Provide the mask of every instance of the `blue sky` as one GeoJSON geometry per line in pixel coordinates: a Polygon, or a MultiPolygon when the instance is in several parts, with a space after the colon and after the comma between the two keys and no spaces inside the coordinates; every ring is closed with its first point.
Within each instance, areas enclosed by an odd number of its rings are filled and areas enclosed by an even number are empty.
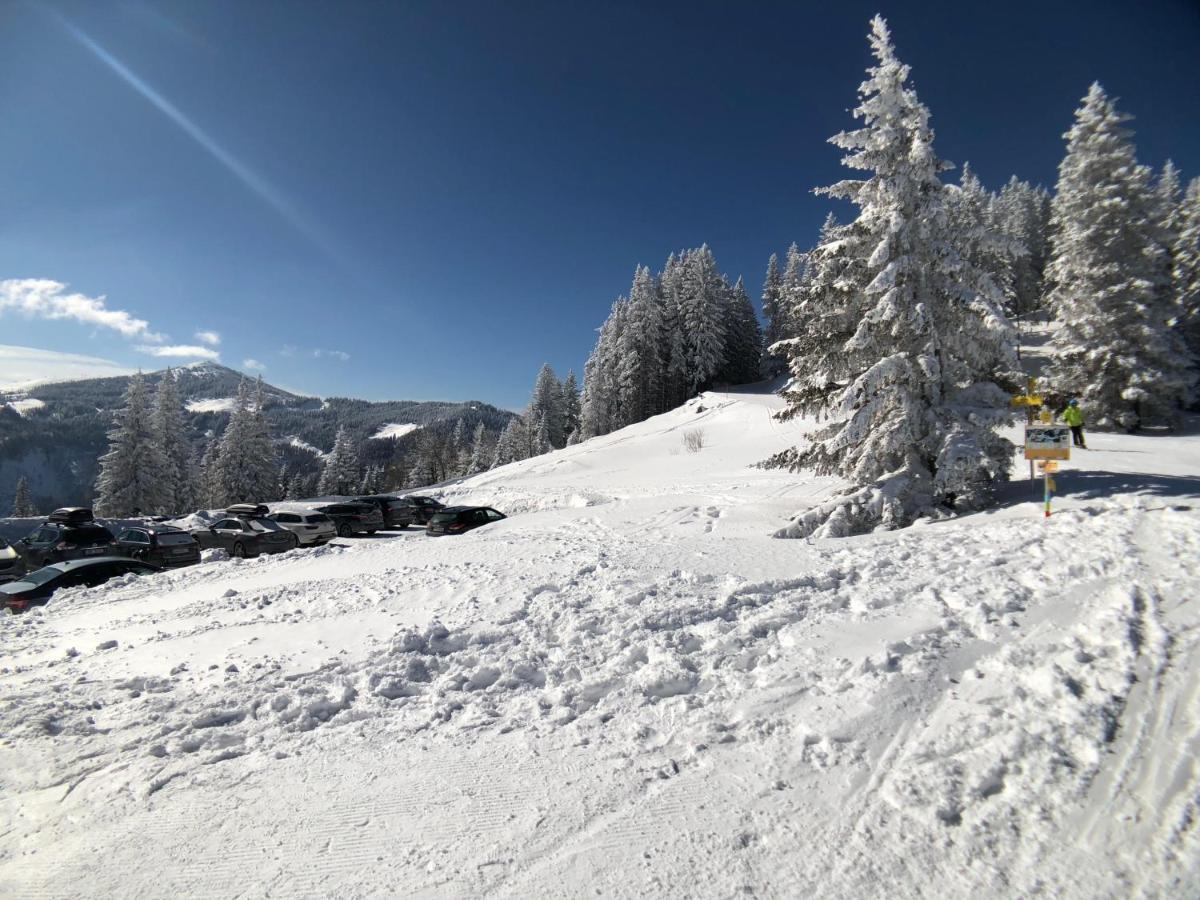
{"type": "Polygon", "coordinates": [[[256,360],[268,381],[303,392],[380,399],[478,399],[510,407],[523,405],[541,362],[581,370],[598,326],[641,262],[657,269],[671,250],[708,243],[729,276],[743,275],[756,296],[769,254],[812,241],[830,204],[810,191],[845,176],[828,136],[853,125],[849,115],[868,60],[869,16],[882,11],[934,124],[941,156],[970,164],[993,189],[1013,175],[1052,185],[1074,107],[1096,79],[1133,115],[1141,160],[1158,168],[1170,156],[1189,178],[1200,173],[1200,6],[1179,0],[1139,3],[650,3],[646,2],[166,3],[91,1],[0,5],[0,279],[43,279],[23,312],[0,301],[0,344],[75,354],[151,369],[208,355],[237,368],[256,360]]]}

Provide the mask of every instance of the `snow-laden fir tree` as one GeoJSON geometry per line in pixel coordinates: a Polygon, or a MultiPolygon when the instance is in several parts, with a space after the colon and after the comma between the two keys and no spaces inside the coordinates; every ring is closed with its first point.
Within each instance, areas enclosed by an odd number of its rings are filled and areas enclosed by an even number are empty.
{"type": "Polygon", "coordinates": [[[447,474],[452,477],[460,477],[468,474],[471,449],[466,436],[466,426],[464,420],[460,418],[456,422],[450,441],[449,454],[453,460],[452,471],[447,474]]]}
{"type": "Polygon", "coordinates": [[[569,370],[566,378],[563,383],[563,395],[564,429],[567,435],[567,443],[573,443],[572,436],[578,441],[581,427],[581,403],[580,392],[577,379],[574,370],[569,370]]]}
{"type": "Polygon", "coordinates": [[[662,302],[658,281],[646,266],[638,266],[629,295],[626,322],[615,350],[618,418],[614,425],[618,427],[643,420],[663,409],[664,369],[660,356],[663,343],[663,319],[662,302]]]}
{"type": "Polygon", "coordinates": [[[277,460],[265,417],[263,387],[260,377],[252,400],[249,384],[244,380],[240,383],[236,400],[222,438],[213,481],[215,506],[219,507],[238,502],[264,502],[274,499],[278,473],[277,460]]]}
{"type": "Polygon", "coordinates": [[[562,385],[549,363],[545,363],[538,374],[530,400],[528,412],[528,420],[533,421],[544,419],[552,449],[565,446],[566,436],[562,385]]]}
{"type": "Polygon", "coordinates": [[[786,360],[773,356],[769,352],[769,348],[784,337],[783,330],[783,287],[777,254],[773,253],[769,259],[761,296],[763,315],[766,323],[763,334],[762,376],[770,378],[782,373],[786,367],[786,360]]]}
{"type": "Polygon", "coordinates": [[[220,438],[214,434],[210,433],[207,438],[207,443],[199,466],[199,495],[197,499],[199,507],[206,509],[215,509],[223,505],[219,480],[220,438]]]}
{"type": "Polygon", "coordinates": [[[485,471],[489,468],[494,456],[494,450],[488,437],[488,430],[481,421],[474,429],[470,452],[465,474],[472,475],[485,471]]]}
{"type": "Polygon", "coordinates": [[[183,402],[178,389],[177,378],[169,367],[162,375],[157,386],[153,413],[156,438],[162,451],[166,468],[166,487],[169,513],[179,515],[191,510],[195,505],[196,499],[191,470],[191,448],[187,436],[183,402]]]}
{"type": "Polygon", "coordinates": [[[496,454],[492,458],[492,467],[505,466],[511,462],[519,462],[529,456],[529,444],[528,429],[520,415],[515,415],[509,420],[496,443],[496,454]]]}
{"type": "Polygon", "coordinates": [[[1010,239],[995,226],[992,211],[993,199],[968,164],[964,162],[958,185],[946,185],[947,222],[959,256],[969,269],[977,274],[976,289],[1001,308],[1010,316],[1015,315],[1017,300],[1012,276],[1014,259],[1027,253],[1023,243],[1010,239]]]}
{"type": "Polygon", "coordinates": [[[719,380],[728,384],[746,384],[759,380],[761,375],[762,334],[754,308],[745,290],[743,281],[740,277],[726,297],[724,312],[725,351],[723,365],[719,373],[719,380]]]}
{"type": "Polygon", "coordinates": [[[1173,252],[1172,284],[1179,310],[1179,326],[1188,347],[1193,365],[1200,366],[1200,177],[1190,182],[1181,204],[1178,219],[1178,234],[1173,252]]]}
{"type": "Polygon", "coordinates": [[[990,204],[990,218],[993,230],[1024,251],[1007,256],[1007,272],[1002,282],[1011,290],[1010,306],[1007,310],[1010,316],[1019,320],[1040,307],[1043,290],[1043,276],[1048,254],[1050,202],[1048,193],[1013,176],[990,204]]]}
{"type": "Polygon", "coordinates": [[[324,496],[342,496],[354,493],[361,482],[361,470],[357,451],[350,435],[344,427],[339,427],[332,450],[325,459],[317,492],[324,496]]]}
{"type": "Polygon", "coordinates": [[[116,413],[114,428],[108,433],[109,450],[101,459],[94,506],[97,514],[110,517],[127,517],[138,513],[146,515],[172,513],[168,466],[159,443],[146,385],[142,375],[139,371],[131,378],[125,394],[123,408],[116,413]]]}
{"type": "Polygon", "coordinates": [[[25,476],[20,476],[17,482],[13,501],[10,516],[14,518],[25,518],[37,516],[37,510],[32,500],[29,489],[28,482],[25,476]]]}
{"type": "Polygon", "coordinates": [[[986,504],[1010,467],[1012,446],[994,431],[1009,420],[1008,395],[992,379],[1015,370],[1012,328],[996,304],[979,290],[984,276],[959,257],[948,227],[946,191],[938,175],[949,166],[935,156],[928,112],[907,83],[909,68],[897,59],[885,21],[876,15],[870,39],[877,64],[868,70],[855,114],[864,127],[835,136],[831,142],[847,151],[844,165],[870,173],[864,180],[846,180],[823,191],[848,200],[860,207],[857,220],[836,230],[835,239],[817,248],[818,258],[841,258],[840,293],[821,301],[845,305],[822,310],[816,321],[831,327],[820,369],[801,373],[788,397],[790,414],[814,415],[825,421],[806,446],[769,461],[844,477],[852,486],[822,506],[799,515],[780,536],[839,536],[901,526],[948,509],[974,509],[986,504]]]}
{"type": "Polygon", "coordinates": [[[1158,214],[1159,206],[1148,167],[1137,164],[1131,132],[1123,126],[1131,117],[1118,111],[1099,84],[1094,82],[1075,116],[1075,123],[1066,135],[1068,149],[1059,169],[1059,179],[1052,212],[1052,252],[1046,275],[1052,286],[1047,298],[1059,322],[1053,341],[1056,352],[1049,374],[1052,391],[1078,398],[1090,423],[1101,426],[1113,425],[1130,430],[1152,423],[1173,425],[1190,394],[1191,372],[1180,334],[1172,325],[1178,310],[1167,294],[1167,270],[1158,214]]]}
{"type": "MultiPolygon", "coordinates": [[[[662,298],[663,342],[659,355],[664,365],[663,382],[663,409],[672,409],[686,401],[690,397],[688,351],[685,335],[686,326],[683,311],[687,289],[684,258],[673,253],[668,258],[659,279],[662,298]]],[[[588,388],[585,376],[585,395],[588,388]]],[[[591,435],[585,429],[585,436],[591,435]]]]}
{"type": "Polygon", "coordinates": [[[724,324],[724,309],[728,296],[728,284],[720,274],[711,250],[704,244],[699,250],[689,251],[684,258],[684,293],[681,299],[680,308],[687,358],[689,389],[692,395],[710,389],[725,363],[726,339],[724,324]]]}
{"type": "Polygon", "coordinates": [[[619,405],[619,359],[618,352],[627,317],[628,301],[622,296],[614,304],[608,318],[601,327],[596,346],[585,366],[583,391],[581,405],[581,428],[584,438],[606,434],[622,426],[622,417],[619,405]]]}

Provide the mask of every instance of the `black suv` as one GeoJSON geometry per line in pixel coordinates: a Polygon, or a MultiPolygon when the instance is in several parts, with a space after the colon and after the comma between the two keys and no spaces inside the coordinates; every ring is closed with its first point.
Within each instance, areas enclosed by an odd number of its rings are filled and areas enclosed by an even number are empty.
{"type": "Polygon", "coordinates": [[[112,555],[117,552],[117,543],[112,533],[106,528],[96,523],[91,510],[84,508],[62,508],[51,513],[46,523],[18,542],[17,548],[31,569],[62,561],[112,555]]]}
{"type": "Polygon", "coordinates": [[[122,553],[132,558],[141,560],[163,567],[179,567],[200,563],[200,545],[190,533],[177,528],[161,525],[146,525],[125,528],[118,533],[117,540],[122,553]]]}
{"type": "Polygon", "coordinates": [[[384,529],[406,529],[411,525],[420,521],[418,515],[417,508],[406,499],[387,495],[358,496],[354,502],[371,504],[380,510],[383,517],[384,529]]]}
{"type": "Polygon", "coordinates": [[[443,504],[431,498],[422,496],[406,496],[399,498],[399,502],[408,507],[415,523],[423,525],[427,525],[435,513],[444,508],[443,504]]]}
{"type": "Polygon", "coordinates": [[[111,579],[131,573],[141,576],[161,571],[158,567],[141,561],[120,557],[107,556],[94,559],[86,559],[61,562],[40,568],[17,581],[0,587],[0,606],[6,606],[13,614],[22,612],[31,606],[46,604],[55,591],[69,587],[87,586],[92,587],[102,584],[111,579]]]}
{"type": "Polygon", "coordinates": [[[372,535],[384,527],[383,515],[375,504],[361,502],[345,502],[314,507],[317,511],[321,512],[333,519],[339,536],[344,537],[362,533],[372,535]]]}
{"type": "Polygon", "coordinates": [[[226,516],[207,528],[200,527],[191,530],[191,534],[202,549],[218,548],[225,549],[234,557],[253,557],[264,553],[269,554],[286,552],[298,546],[299,540],[295,535],[267,517],[269,511],[266,506],[253,504],[236,504],[226,509],[226,516]]]}
{"type": "Polygon", "coordinates": [[[506,516],[491,508],[466,506],[443,507],[433,515],[426,529],[428,535],[448,535],[459,534],[505,519],[506,516]]]}

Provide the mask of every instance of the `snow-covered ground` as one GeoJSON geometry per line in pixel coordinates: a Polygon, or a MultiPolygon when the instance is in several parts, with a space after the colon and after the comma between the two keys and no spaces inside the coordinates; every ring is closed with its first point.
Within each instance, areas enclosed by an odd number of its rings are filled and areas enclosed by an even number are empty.
{"type": "Polygon", "coordinates": [[[236,403],[236,398],[213,398],[211,399],[201,399],[188,401],[185,405],[187,411],[193,413],[206,413],[229,412],[233,409],[236,403]]]}
{"type": "Polygon", "coordinates": [[[812,544],[769,537],[794,512],[825,497],[836,483],[749,466],[802,437],[806,424],[776,422],[773,394],[709,394],[676,411],[594,441],[472,478],[443,491],[444,500],[493,504],[513,517],[462,537],[432,540],[413,530],[261,560],[214,560],[190,569],[58,597],[45,611],[0,620],[4,686],[0,706],[0,896],[693,896],[1196,896],[1200,889],[1200,672],[1196,668],[1200,554],[1200,436],[1090,436],[1091,450],[1064,467],[1053,517],[1045,520],[1030,482],[1015,482],[996,512],[889,533],[812,544]],[[699,452],[685,449],[688,433],[701,432],[699,452]]]}
{"type": "Polygon", "coordinates": [[[394,439],[402,437],[414,431],[418,430],[421,426],[413,423],[390,423],[382,426],[377,430],[375,434],[371,435],[369,439],[394,439]]]}
{"type": "Polygon", "coordinates": [[[42,400],[35,398],[23,398],[9,401],[7,405],[17,413],[23,416],[32,411],[44,408],[46,404],[42,400]]]}

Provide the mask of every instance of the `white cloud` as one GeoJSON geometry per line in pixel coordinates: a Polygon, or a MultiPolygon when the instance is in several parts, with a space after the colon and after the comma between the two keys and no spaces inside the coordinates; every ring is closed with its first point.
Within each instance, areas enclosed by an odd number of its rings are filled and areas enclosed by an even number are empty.
{"type": "Polygon", "coordinates": [[[138,337],[150,341],[158,341],[163,338],[149,330],[149,323],[122,310],[107,308],[105,296],[94,297],[68,292],[65,284],[47,279],[7,279],[0,282],[0,314],[10,309],[28,316],[52,320],[73,320],[80,323],[114,329],[126,337],[138,337]]]}
{"type": "Polygon", "coordinates": [[[293,345],[287,344],[282,347],[279,351],[279,355],[290,358],[295,356],[298,348],[293,345]]]}
{"type": "Polygon", "coordinates": [[[110,360],[69,353],[10,345],[0,345],[0,389],[9,390],[28,389],[36,384],[92,378],[121,376],[131,374],[133,370],[110,360]]]}
{"type": "Polygon", "coordinates": [[[252,358],[248,358],[242,361],[242,368],[249,370],[265,370],[266,366],[261,362],[252,358]]]}
{"type": "Polygon", "coordinates": [[[343,362],[350,360],[350,354],[343,351],[337,350],[322,349],[318,348],[313,350],[312,355],[316,358],[321,358],[328,357],[337,359],[343,362]]]}
{"type": "Polygon", "coordinates": [[[218,332],[211,330],[201,330],[194,333],[194,338],[199,342],[213,346],[218,346],[221,342],[221,336],[218,332]]]}
{"type": "Polygon", "coordinates": [[[188,345],[170,345],[166,346],[137,346],[138,351],[153,356],[163,358],[181,358],[200,359],[216,361],[220,358],[219,353],[207,347],[188,345]]]}

